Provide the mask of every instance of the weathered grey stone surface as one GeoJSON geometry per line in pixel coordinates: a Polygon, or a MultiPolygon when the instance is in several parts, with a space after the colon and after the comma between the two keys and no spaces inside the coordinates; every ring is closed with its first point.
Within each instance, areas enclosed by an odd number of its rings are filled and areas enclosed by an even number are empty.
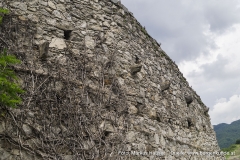
{"type": "Polygon", "coordinates": [[[13,14],[4,18],[4,22],[0,29],[0,36],[5,38],[5,43],[0,40],[0,46],[8,47],[9,52],[14,54],[23,61],[21,65],[13,66],[20,79],[20,83],[26,92],[22,97],[24,102],[16,109],[9,109],[7,113],[1,108],[5,115],[0,117],[0,159],[95,159],[142,159],[146,160],[171,159],[201,159],[205,160],[214,159],[224,159],[224,157],[216,154],[208,156],[200,155],[200,152],[207,152],[211,153],[220,151],[210,120],[207,107],[203,104],[200,98],[190,86],[176,65],[160,47],[158,43],[152,38],[126,8],[115,0],[43,0],[21,1],[1,0],[0,5],[10,9],[13,14]],[[191,95],[191,101],[185,100],[185,95],[191,95]],[[190,155],[194,152],[199,154],[190,155]]]}

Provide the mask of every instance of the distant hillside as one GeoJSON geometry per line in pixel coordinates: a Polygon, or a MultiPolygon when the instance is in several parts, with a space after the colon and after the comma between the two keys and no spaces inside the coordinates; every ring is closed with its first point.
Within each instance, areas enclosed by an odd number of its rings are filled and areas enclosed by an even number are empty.
{"type": "Polygon", "coordinates": [[[240,120],[236,120],[238,121],[235,121],[230,124],[223,123],[216,125],[214,125],[214,129],[216,133],[216,137],[219,145],[221,149],[223,148],[227,148],[236,142],[237,139],[240,139],[240,120]]]}
{"type": "Polygon", "coordinates": [[[224,152],[228,152],[229,153],[225,156],[227,160],[239,160],[240,158],[240,144],[234,144],[232,145],[228,148],[223,149],[224,152]]]}

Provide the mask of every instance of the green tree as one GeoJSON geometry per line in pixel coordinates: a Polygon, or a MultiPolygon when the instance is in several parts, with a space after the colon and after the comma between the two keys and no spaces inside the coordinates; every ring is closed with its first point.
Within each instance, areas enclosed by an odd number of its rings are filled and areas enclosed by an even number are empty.
{"type": "Polygon", "coordinates": [[[0,8],[0,25],[2,22],[3,16],[4,14],[8,14],[9,12],[9,10],[8,9],[0,8]]]}
{"type": "Polygon", "coordinates": [[[237,139],[235,144],[240,144],[240,139],[237,139]]]}
{"type": "Polygon", "coordinates": [[[17,95],[24,92],[21,88],[16,82],[18,79],[15,73],[10,67],[10,65],[17,64],[21,62],[20,60],[16,59],[16,57],[12,55],[7,55],[7,53],[5,49],[0,55],[0,104],[6,106],[15,108],[17,104],[21,103],[21,98],[17,95]]]}
{"type": "MultiPolygon", "coordinates": [[[[1,51],[0,54],[0,106],[12,107],[15,108],[17,104],[21,103],[21,99],[18,94],[25,92],[21,89],[21,88],[16,82],[18,79],[16,75],[12,69],[9,67],[12,65],[17,64],[22,62],[15,57],[16,56],[11,55],[7,55],[7,51],[5,48],[2,53],[1,51]]],[[[6,9],[0,8],[0,23],[1,25],[4,14],[8,14],[10,12],[6,9]]]]}
{"type": "Polygon", "coordinates": [[[7,55],[7,51],[5,49],[0,55],[0,104],[8,107],[12,107],[15,108],[17,104],[21,103],[21,98],[17,95],[24,92],[21,88],[16,82],[18,79],[16,75],[12,69],[10,67],[11,65],[21,63],[21,61],[17,59],[16,58],[15,56],[11,55],[7,55]]]}

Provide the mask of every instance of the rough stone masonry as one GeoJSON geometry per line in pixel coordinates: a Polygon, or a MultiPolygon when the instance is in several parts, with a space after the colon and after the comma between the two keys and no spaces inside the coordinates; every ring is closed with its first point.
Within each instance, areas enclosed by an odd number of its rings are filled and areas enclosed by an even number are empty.
{"type": "Polygon", "coordinates": [[[114,159],[151,160],[166,159],[197,160],[201,159],[205,160],[226,159],[221,154],[216,140],[215,133],[211,125],[207,107],[203,104],[200,98],[190,86],[176,65],[160,47],[156,40],[150,37],[146,31],[133,16],[119,1],[111,0],[1,0],[0,6],[9,9],[12,13],[4,17],[0,30],[0,49],[8,48],[8,52],[13,54],[23,61],[21,65],[12,66],[20,78],[19,82],[26,92],[22,96],[23,102],[17,109],[8,109],[1,105],[0,130],[0,160],[31,159],[57,159],[61,160],[100,159],[114,159]]]}

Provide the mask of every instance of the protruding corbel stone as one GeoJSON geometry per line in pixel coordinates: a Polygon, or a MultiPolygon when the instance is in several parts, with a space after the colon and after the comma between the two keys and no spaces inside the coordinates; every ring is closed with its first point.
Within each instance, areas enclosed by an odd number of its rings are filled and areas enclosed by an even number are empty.
{"type": "Polygon", "coordinates": [[[121,0],[110,0],[114,3],[117,3],[121,0]]]}
{"type": "Polygon", "coordinates": [[[204,110],[204,114],[208,116],[209,107],[208,109],[208,107],[204,110]]]}
{"type": "Polygon", "coordinates": [[[39,52],[40,56],[38,56],[42,59],[45,59],[47,56],[49,48],[49,42],[46,41],[42,43],[39,45],[39,52]]]}
{"type": "Polygon", "coordinates": [[[64,30],[72,30],[70,31],[74,30],[74,26],[73,26],[69,24],[58,24],[55,26],[59,29],[64,30]]]}
{"type": "Polygon", "coordinates": [[[142,67],[142,65],[140,64],[136,65],[135,65],[130,68],[131,70],[131,74],[134,75],[138,72],[140,72],[142,67]]]}
{"type": "Polygon", "coordinates": [[[107,121],[103,121],[100,125],[99,128],[100,128],[104,131],[108,133],[112,133],[115,132],[115,129],[111,123],[112,122],[107,121]]]}
{"type": "Polygon", "coordinates": [[[208,112],[209,110],[209,108],[207,107],[204,112],[208,112]]]}
{"type": "Polygon", "coordinates": [[[194,126],[194,120],[192,118],[188,117],[187,120],[188,128],[192,128],[190,127],[194,126]]]}
{"type": "Polygon", "coordinates": [[[161,90],[162,92],[168,89],[169,89],[170,85],[170,83],[171,82],[167,81],[165,82],[164,82],[160,84],[161,88],[161,90]]]}
{"type": "Polygon", "coordinates": [[[188,104],[192,103],[193,99],[194,98],[190,95],[185,95],[185,99],[187,103],[188,104]]]}

